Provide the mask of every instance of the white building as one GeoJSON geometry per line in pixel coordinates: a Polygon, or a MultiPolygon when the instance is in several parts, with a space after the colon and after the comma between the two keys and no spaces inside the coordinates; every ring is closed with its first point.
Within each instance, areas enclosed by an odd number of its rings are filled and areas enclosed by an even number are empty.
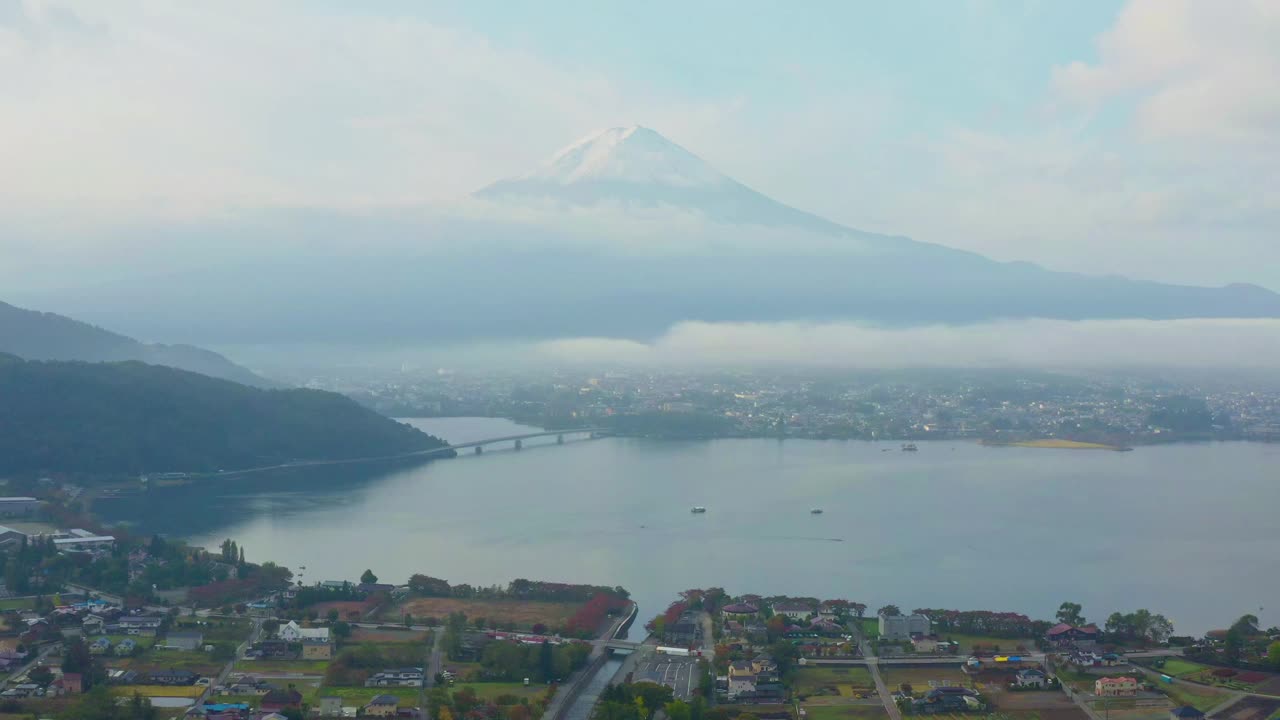
{"type": "Polygon", "coordinates": [[[882,638],[897,641],[910,639],[914,635],[927,636],[931,634],[931,621],[927,616],[919,614],[908,615],[879,616],[879,633],[882,638]]]}
{"type": "Polygon", "coordinates": [[[115,540],[114,536],[98,535],[83,529],[74,529],[55,535],[53,541],[56,548],[60,550],[84,550],[103,547],[109,548],[114,546],[115,540]]]}
{"type": "Polygon", "coordinates": [[[23,516],[32,514],[40,509],[42,502],[34,497],[22,497],[0,497],[0,516],[23,516]]]}
{"type": "Polygon", "coordinates": [[[325,642],[330,642],[330,628],[301,628],[296,621],[291,621],[279,627],[277,634],[279,639],[289,642],[300,642],[304,640],[319,640],[325,642]]]}

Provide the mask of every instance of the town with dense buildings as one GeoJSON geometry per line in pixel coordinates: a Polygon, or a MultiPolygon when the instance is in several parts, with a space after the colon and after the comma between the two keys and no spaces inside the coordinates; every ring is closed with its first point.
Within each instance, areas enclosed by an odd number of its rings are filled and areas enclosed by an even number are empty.
{"type": "Polygon", "coordinates": [[[825,375],[817,372],[784,374],[609,371],[509,375],[406,370],[402,372],[304,376],[294,378],[317,388],[341,391],[385,414],[402,417],[465,415],[504,417],[541,426],[605,425],[619,433],[677,437],[782,437],[877,440],[971,439],[998,442],[1021,442],[1056,438],[1120,446],[1197,439],[1280,440],[1280,388],[1268,380],[1107,375],[1058,375],[1046,373],[935,371],[825,375]]]}
{"type": "Polygon", "coordinates": [[[0,588],[0,720],[34,717],[75,720],[275,720],[307,718],[407,718],[453,720],[895,720],[912,715],[962,715],[999,720],[1270,720],[1280,719],[1280,628],[1263,628],[1247,614],[1202,637],[1179,636],[1170,620],[1150,610],[1114,611],[1088,621],[1081,605],[1064,601],[1053,619],[1040,620],[1008,611],[881,607],[841,598],[732,594],[721,588],[688,590],[648,622],[635,622],[641,610],[625,588],[516,579],[504,585],[481,587],[421,574],[391,581],[368,569],[359,577],[304,582],[270,560],[254,564],[233,539],[209,549],[99,526],[71,511],[78,486],[37,483],[33,495],[0,496],[3,584],[0,588]]]}

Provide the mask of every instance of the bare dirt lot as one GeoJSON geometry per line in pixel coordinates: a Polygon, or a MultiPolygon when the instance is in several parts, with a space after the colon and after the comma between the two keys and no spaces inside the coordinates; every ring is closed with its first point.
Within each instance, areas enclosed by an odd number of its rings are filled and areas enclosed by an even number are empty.
{"type": "Polygon", "coordinates": [[[312,604],[307,610],[314,610],[321,618],[325,618],[331,610],[337,610],[340,620],[360,620],[365,613],[372,609],[372,605],[364,601],[331,601],[312,604]]]}
{"type": "Polygon", "coordinates": [[[560,602],[533,602],[444,598],[415,598],[402,603],[391,611],[388,617],[398,617],[409,614],[416,618],[432,617],[443,619],[453,612],[462,612],[472,621],[478,618],[484,618],[491,622],[504,623],[514,623],[519,629],[528,629],[538,622],[550,628],[562,627],[580,607],[580,603],[560,602]]]}

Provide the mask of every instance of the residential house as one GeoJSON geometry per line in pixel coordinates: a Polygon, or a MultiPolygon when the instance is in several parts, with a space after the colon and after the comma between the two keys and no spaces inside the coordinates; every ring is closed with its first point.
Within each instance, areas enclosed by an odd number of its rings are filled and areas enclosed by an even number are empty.
{"type": "Polygon", "coordinates": [[[763,683],[777,683],[780,679],[778,664],[768,654],[758,656],[750,661],[752,672],[756,675],[758,684],[763,683]]]}
{"type": "Polygon", "coordinates": [[[1043,671],[1035,668],[1020,670],[1015,677],[1014,684],[1020,687],[1029,688],[1042,688],[1046,686],[1048,682],[1047,674],[1043,671]]]}
{"type": "Polygon", "coordinates": [[[57,682],[62,693],[67,694],[79,694],[84,691],[83,680],[83,676],[79,673],[64,673],[57,682]]]}
{"type": "Polygon", "coordinates": [[[394,717],[398,714],[399,708],[399,698],[393,695],[384,694],[375,696],[364,709],[364,714],[368,716],[377,717],[394,717]]]}
{"type": "Polygon", "coordinates": [[[320,640],[326,642],[330,642],[330,629],[326,627],[322,628],[303,628],[295,621],[292,620],[280,627],[277,633],[277,637],[282,640],[289,642],[300,642],[305,639],[320,640]]]}
{"type": "Polygon", "coordinates": [[[0,650],[0,671],[8,671],[24,664],[28,654],[25,652],[20,652],[5,649],[7,650],[0,650]]]}
{"type": "Polygon", "coordinates": [[[788,601],[781,601],[772,606],[773,613],[776,615],[783,615],[793,620],[803,620],[815,614],[817,609],[811,604],[806,602],[788,601]]]}
{"type": "Polygon", "coordinates": [[[728,679],[728,696],[730,700],[735,700],[739,695],[753,693],[756,691],[757,684],[755,675],[745,674],[738,675],[730,675],[728,679]]]}
{"type": "Polygon", "coordinates": [[[288,709],[300,708],[303,697],[299,691],[292,689],[272,689],[263,695],[260,704],[260,709],[267,712],[277,712],[288,709]]]}
{"type": "Polygon", "coordinates": [[[933,654],[938,651],[939,639],[936,635],[912,635],[910,639],[914,651],[918,653],[933,654]]]}
{"type": "Polygon", "coordinates": [[[722,614],[727,618],[744,619],[756,615],[759,611],[757,606],[744,602],[731,604],[726,606],[721,609],[722,614]]]}
{"type": "Polygon", "coordinates": [[[921,614],[903,615],[883,615],[879,615],[879,633],[882,638],[894,641],[902,641],[909,640],[914,633],[923,636],[931,635],[931,620],[926,616],[921,614]]]}
{"type": "Polygon", "coordinates": [[[104,633],[105,621],[102,616],[95,614],[88,614],[82,621],[81,625],[83,634],[88,635],[94,635],[104,633]]]}
{"type": "Polygon", "coordinates": [[[730,664],[728,670],[728,674],[730,678],[743,676],[744,677],[748,676],[754,679],[756,673],[751,661],[735,661],[730,664]]]}
{"type": "Polygon", "coordinates": [[[1136,679],[1129,677],[1123,676],[1119,677],[1104,677],[1095,681],[1095,695],[1102,697],[1131,697],[1137,694],[1139,686],[1136,679]]]}
{"type": "Polygon", "coordinates": [[[225,689],[225,694],[243,696],[264,694],[274,687],[270,684],[252,675],[243,675],[227,682],[225,689]]]}
{"type": "Polygon", "coordinates": [[[412,687],[419,687],[423,685],[425,677],[423,668],[406,668],[390,669],[381,671],[368,678],[365,683],[365,687],[391,687],[395,686],[412,687]]]}
{"type": "Polygon", "coordinates": [[[1204,720],[1205,713],[1191,706],[1183,706],[1170,710],[1170,720],[1204,720]]]}
{"type": "Polygon", "coordinates": [[[89,652],[96,655],[100,654],[104,654],[110,651],[112,647],[111,641],[105,637],[99,637],[89,644],[89,652]]]}
{"type": "Polygon", "coordinates": [[[133,653],[137,646],[136,641],[129,638],[125,638],[118,643],[115,647],[114,652],[115,656],[126,656],[133,653]]]}
{"type": "Polygon", "coordinates": [[[325,696],[319,699],[319,716],[329,718],[342,716],[342,697],[325,696]]]}
{"type": "Polygon", "coordinates": [[[185,670],[171,669],[167,670],[150,671],[149,676],[149,682],[152,684],[161,685],[182,686],[194,684],[198,677],[195,673],[185,670]]]}
{"type": "Polygon", "coordinates": [[[1074,646],[1084,648],[1090,648],[1098,642],[1101,634],[1096,625],[1086,625],[1079,628],[1066,623],[1061,623],[1049,629],[1046,633],[1045,638],[1047,642],[1056,647],[1063,647],[1074,646]]]}
{"type": "Polygon", "coordinates": [[[115,622],[123,634],[148,636],[155,636],[162,624],[163,618],[156,616],[134,615],[132,616],[122,616],[115,622]]]}
{"type": "Polygon", "coordinates": [[[327,660],[333,658],[333,644],[325,640],[313,639],[304,639],[302,642],[302,659],[307,660],[327,660]]]}
{"type": "Polygon", "coordinates": [[[166,647],[190,651],[199,650],[203,644],[203,636],[201,632],[187,631],[171,632],[166,636],[164,643],[166,647]]]}

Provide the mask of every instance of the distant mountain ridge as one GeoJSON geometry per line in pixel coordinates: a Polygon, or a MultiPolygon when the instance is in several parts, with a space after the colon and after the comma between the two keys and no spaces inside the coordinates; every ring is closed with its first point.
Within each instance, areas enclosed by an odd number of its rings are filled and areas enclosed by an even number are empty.
{"type": "Polygon", "coordinates": [[[444,441],[380,415],[337,393],[305,389],[265,390],[178,369],[131,361],[102,363],[27,361],[12,355],[0,355],[0,473],[69,472],[95,474],[131,474],[153,472],[205,472],[251,468],[304,460],[335,460],[384,456],[444,447],[444,441]]]}
{"type": "Polygon", "coordinates": [[[232,362],[218,353],[190,345],[150,344],[57,314],[24,309],[0,302],[0,352],[9,353],[25,359],[100,362],[135,360],[149,364],[169,366],[257,387],[271,387],[275,384],[232,362]]]}

